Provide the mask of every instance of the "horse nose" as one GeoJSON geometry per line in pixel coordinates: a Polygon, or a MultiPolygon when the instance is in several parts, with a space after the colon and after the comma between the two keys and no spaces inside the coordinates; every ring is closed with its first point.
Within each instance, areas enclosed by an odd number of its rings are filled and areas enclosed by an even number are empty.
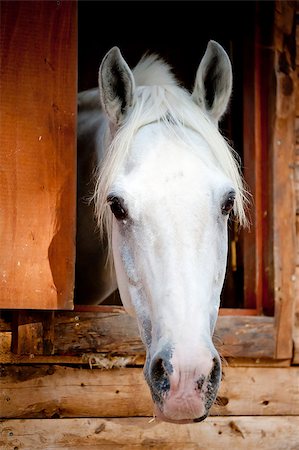
{"type": "MultiPolygon", "coordinates": [[[[153,359],[150,366],[149,376],[150,380],[150,384],[154,391],[161,393],[165,393],[170,390],[170,384],[171,386],[170,377],[173,372],[173,368],[171,364],[167,358],[165,358],[163,354],[157,354],[153,359]]],[[[212,366],[210,372],[202,375],[197,379],[196,383],[198,391],[201,391],[204,385],[207,385],[208,390],[219,384],[221,376],[221,367],[220,358],[214,357],[212,361],[212,366]]]]}
{"type": "Polygon", "coordinates": [[[213,365],[210,373],[208,378],[210,383],[213,385],[214,385],[220,382],[221,374],[221,365],[219,357],[214,357],[213,360],[213,365]]]}
{"type": "Polygon", "coordinates": [[[222,371],[221,366],[220,359],[214,356],[213,361],[213,364],[209,374],[205,377],[206,376],[201,376],[197,381],[197,388],[199,392],[206,391],[206,409],[209,410],[213,404],[221,379],[222,371]]]}
{"type": "Polygon", "coordinates": [[[205,375],[201,375],[197,381],[197,387],[200,392],[205,382],[207,382],[208,386],[214,386],[218,384],[220,380],[221,374],[221,366],[220,362],[218,358],[214,357],[212,361],[212,367],[209,374],[205,375]]]}
{"type": "Polygon", "coordinates": [[[153,359],[150,366],[149,374],[150,382],[152,389],[158,393],[162,394],[167,392],[170,388],[170,376],[173,371],[172,365],[170,364],[169,360],[164,357],[163,354],[157,354],[153,359]]]}
{"type": "Polygon", "coordinates": [[[170,354],[166,351],[160,351],[154,355],[145,372],[147,381],[149,385],[155,405],[155,410],[156,416],[162,420],[182,423],[185,421],[201,421],[206,417],[215,399],[217,392],[221,375],[221,363],[218,355],[207,353],[197,362],[197,367],[189,358],[187,362],[179,361],[174,352],[170,354]]]}

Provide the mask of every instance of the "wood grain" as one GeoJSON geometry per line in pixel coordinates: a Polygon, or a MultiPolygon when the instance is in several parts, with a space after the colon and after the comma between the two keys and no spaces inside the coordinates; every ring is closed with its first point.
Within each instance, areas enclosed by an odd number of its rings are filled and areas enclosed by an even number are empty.
{"type": "MultiPolygon", "coordinates": [[[[144,347],[140,339],[139,332],[136,321],[125,312],[123,308],[113,308],[113,313],[109,312],[107,308],[99,307],[99,312],[57,312],[55,316],[55,324],[54,353],[62,355],[76,355],[89,352],[108,352],[118,354],[124,353],[133,354],[144,354],[144,347]]],[[[215,344],[222,356],[245,357],[273,357],[275,347],[274,336],[274,318],[253,316],[248,317],[240,316],[222,316],[218,318],[214,339],[215,344]]]]}
{"type": "Polygon", "coordinates": [[[295,35],[292,31],[294,25],[296,6],[296,2],[276,2],[274,42],[275,52],[276,100],[276,113],[274,123],[272,143],[273,159],[273,196],[275,200],[273,205],[274,223],[273,245],[274,251],[274,272],[275,312],[277,336],[276,354],[277,358],[292,356],[293,350],[292,331],[295,293],[296,241],[295,221],[296,215],[294,175],[295,149],[296,86],[295,53],[296,44],[295,35]]]}
{"type": "Polygon", "coordinates": [[[294,314],[293,335],[294,348],[293,363],[295,364],[299,364],[299,92],[298,88],[299,68],[299,18],[298,3],[297,5],[297,14],[296,37],[296,71],[297,75],[296,96],[296,111],[295,132],[296,142],[295,175],[295,188],[296,210],[296,237],[297,243],[296,266],[296,275],[295,298],[294,314]]]}
{"type": "MultiPolygon", "coordinates": [[[[296,271],[296,298],[294,308],[294,318],[293,331],[293,335],[294,351],[293,356],[292,363],[295,364],[299,365],[299,266],[297,266],[296,271]]],[[[298,238],[298,247],[299,245],[299,236],[298,238]]]]}
{"type": "MultiPolygon", "coordinates": [[[[25,311],[14,314],[17,318],[13,323],[14,329],[13,334],[12,347],[14,354],[23,355],[41,356],[48,354],[66,356],[78,356],[101,353],[120,355],[126,354],[144,356],[146,351],[141,340],[136,320],[127,314],[123,307],[109,306],[100,306],[89,312],[85,308],[81,311],[58,311],[53,314],[49,311],[25,311]]],[[[274,321],[273,317],[245,316],[219,316],[217,322],[213,340],[222,357],[273,358],[275,349],[274,332],[275,334],[274,321]]]]}
{"type": "Polygon", "coordinates": [[[148,418],[116,419],[47,419],[13,420],[3,421],[0,425],[0,445],[7,450],[19,448],[26,450],[56,450],[60,449],[69,450],[80,449],[97,450],[101,449],[124,450],[152,449],[157,450],[184,450],[188,449],[205,450],[233,449],[244,450],[297,450],[299,437],[299,417],[241,417],[237,416],[232,418],[224,417],[210,417],[201,423],[184,425],[179,425],[155,422],[150,422],[148,418]]]}
{"type": "MultiPolygon", "coordinates": [[[[142,368],[127,368],[106,370],[49,365],[24,365],[2,367],[0,386],[1,390],[0,409],[2,418],[56,418],[79,417],[118,417],[153,416],[153,406],[149,390],[144,378],[142,368]]],[[[299,368],[266,368],[224,367],[222,380],[216,403],[213,407],[211,414],[218,416],[255,415],[264,416],[273,415],[299,415],[299,368]]]]}
{"type": "Polygon", "coordinates": [[[73,309],[74,259],[76,188],[76,119],[77,63],[77,39],[76,2],[69,1],[51,2],[18,2],[2,1],[1,6],[1,66],[0,175],[0,227],[1,231],[0,252],[0,308],[73,309]]]}

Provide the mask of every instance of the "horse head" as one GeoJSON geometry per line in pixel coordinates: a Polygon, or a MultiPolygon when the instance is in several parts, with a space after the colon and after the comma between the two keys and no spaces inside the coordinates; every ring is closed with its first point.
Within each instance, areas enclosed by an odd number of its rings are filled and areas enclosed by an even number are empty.
{"type": "Polygon", "coordinates": [[[148,55],[131,71],[117,47],[113,47],[103,58],[99,71],[99,87],[101,103],[106,115],[107,125],[105,136],[105,158],[100,168],[94,197],[99,224],[108,232],[119,291],[124,306],[128,313],[135,316],[146,351],[144,374],[153,398],[156,416],[162,420],[178,423],[201,421],[207,416],[216,396],[221,378],[221,360],[212,339],[219,308],[221,290],[223,286],[227,261],[228,239],[228,218],[232,212],[241,223],[246,221],[244,210],[245,192],[239,166],[233,151],[219,132],[218,122],[227,109],[232,87],[232,72],[230,60],[222,47],[214,41],[210,41],[197,70],[193,92],[189,92],[180,86],[168,65],[156,55],[148,55]]]}

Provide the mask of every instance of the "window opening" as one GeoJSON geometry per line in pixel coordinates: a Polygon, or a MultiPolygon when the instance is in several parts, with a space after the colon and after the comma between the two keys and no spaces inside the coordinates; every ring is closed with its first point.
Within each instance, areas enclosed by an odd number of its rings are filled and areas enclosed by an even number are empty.
{"type": "MultiPolygon", "coordinates": [[[[246,51],[254,52],[254,46],[248,47],[248,42],[255,41],[256,2],[173,2],[170,6],[169,2],[111,2],[78,2],[79,52],[78,90],[82,91],[97,86],[97,75],[100,62],[105,53],[114,45],[118,45],[128,63],[132,69],[143,54],[148,50],[156,52],[166,59],[172,66],[176,75],[187,89],[192,89],[198,64],[204,52],[209,39],[214,39],[221,43],[231,57],[233,71],[233,92],[229,110],[220,125],[221,129],[239,155],[243,163],[248,160],[244,147],[244,126],[244,98],[253,94],[253,79],[246,79],[247,68],[244,64],[244,57],[254,59],[246,51]],[[113,17],[112,30],[107,34],[98,24],[106,17],[113,17]],[[182,23],[188,23],[188,33],[179,32],[182,23]],[[124,24],[134,32],[129,34],[124,31],[124,24]],[[172,20],[168,20],[170,7],[172,20]],[[203,18],[198,26],[198,17],[203,18]],[[139,22],[138,17],[143,17],[139,22]]],[[[232,220],[229,225],[229,244],[227,270],[221,298],[222,314],[233,309],[252,309],[251,314],[255,314],[256,300],[248,301],[248,293],[244,287],[244,283],[247,265],[253,264],[250,258],[254,258],[255,252],[248,252],[248,245],[255,245],[255,242],[247,244],[246,256],[244,252],[245,231],[239,231],[237,226],[232,220]]],[[[90,253],[84,262],[81,261],[80,248],[82,236],[77,234],[77,250],[75,304],[92,303],[92,298],[97,289],[97,251],[100,244],[96,236],[83,237],[83,244],[89,239],[90,253]]],[[[82,184],[78,188],[79,196],[86,195],[86,190],[92,192],[93,187],[88,175],[92,168],[93,158],[87,147],[86,153],[78,155],[78,172],[79,178],[83,179],[84,194],[82,194],[82,184]]],[[[121,304],[119,296],[116,291],[103,303],[114,304],[121,304]]],[[[85,204],[86,216],[83,221],[93,223],[91,207],[85,204]]]]}

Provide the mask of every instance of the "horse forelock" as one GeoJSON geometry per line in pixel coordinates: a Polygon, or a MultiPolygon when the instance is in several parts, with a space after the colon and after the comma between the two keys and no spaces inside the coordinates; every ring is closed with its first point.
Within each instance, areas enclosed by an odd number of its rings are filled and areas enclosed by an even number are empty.
{"type": "MultiPolygon", "coordinates": [[[[97,173],[96,187],[94,196],[95,206],[99,227],[102,233],[108,233],[108,240],[111,244],[111,213],[107,205],[107,197],[120,169],[126,161],[132,141],[137,131],[144,126],[153,122],[159,122],[167,127],[173,139],[190,139],[187,129],[191,129],[200,134],[205,139],[211,150],[212,159],[232,181],[236,192],[235,214],[241,225],[246,226],[248,223],[245,210],[248,202],[248,195],[241,172],[238,155],[230,146],[216,127],[207,116],[193,101],[190,93],[179,85],[172,74],[169,66],[155,55],[151,55],[142,59],[133,71],[137,86],[135,103],[124,124],[119,128],[107,149],[105,157],[97,173]]],[[[200,157],[200,149],[195,149],[200,157]]]]}
{"type": "Polygon", "coordinates": [[[172,72],[172,67],[162,59],[159,55],[155,54],[145,54],[138,63],[133,70],[134,79],[135,79],[136,86],[145,86],[158,85],[177,84],[177,80],[172,72]]]}

